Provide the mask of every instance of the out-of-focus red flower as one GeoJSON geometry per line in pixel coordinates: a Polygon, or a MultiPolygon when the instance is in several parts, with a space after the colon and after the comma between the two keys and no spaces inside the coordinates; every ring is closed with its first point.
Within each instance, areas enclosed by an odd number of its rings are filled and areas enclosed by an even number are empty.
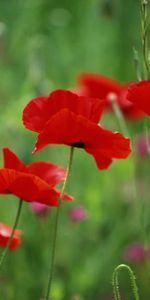
{"type": "Polygon", "coordinates": [[[143,263],[147,257],[148,257],[150,253],[144,248],[143,244],[137,242],[137,243],[130,244],[126,249],[125,248],[124,255],[125,259],[133,263],[143,263]]]}
{"type": "Polygon", "coordinates": [[[150,115],[150,80],[144,80],[142,81],[133,83],[129,85],[128,90],[126,97],[127,99],[139,109],[140,109],[148,115],[150,115]]]}
{"type": "MultiPolygon", "coordinates": [[[[0,246],[2,247],[6,247],[9,240],[11,236],[12,232],[12,228],[7,225],[3,223],[0,223],[0,246]]],[[[21,231],[16,229],[14,232],[12,240],[9,248],[10,250],[14,250],[20,245],[21,241],[21,237],[20,237],[22,232],[21,231]]]]}
{"type": "Polygon", "coordinates": [[[126,118],[131,119],[137,119],[143,117],[143,112],[138,109],[137,108],[134,104],[128,101],[126,97],[128,86],[130,84],[120,84],[120,83],[102,75],[84,73],[86,74],[81,74],[78,79],[79,85],[80,88],[79,93],[87,97],[96,97],[102,99],[104,99],[106,104],[106,108],[112,110],[112,105],[110,100],[112,96],[112,94],[115,98],[122,112],[126,118]]]}
{"type": "Polygon", "coordinates": [[[75,206],[77,207],[73,207],[69,212],[69,216],[70,220],[74,222],[78,222],[83,220],[87,218],[87,213],[86,211],[83,207],[79,206],[75,206]]]}
{"type": "Polygon", "coordinates": [[[99,169],[106,169],[112,162],[113,158],[119,158],[117,159],[126,158],[130,153],[129,139],[125,138],[119,133],[115,132],[115,133],[105,129],[101,126],[97,124],[102,114],[104,106],[104,102],[97,99],[79,96],[69,91],[63,90],[58,90],[45,97],[39,97],[32,100],[29,103],[25,108],[23,114],[23,120],[25,127],[38,133],[38,138],[33,152],[39,151],[48,144],[64,144],[80,148],[82,148],[94,157],[99,169]]]}
{"type": "MultiPolygon", "coordinates": [[[[60,167],[50,163],[39,161],[41,162],[34,162],[26,166],[10,149],[4,147],[3,151],[4,161],[4,168],[0,169],[0,194],[13,194],[23,200],[30,202],[37,202],[45,204],[52,206],[58,206],[58,199],[60,195],[60,191],[54,188],[55,185],[64,180],[65,174],[65,170],[60,167]]],[[[64,199],[69,201],[73,199],[69,194],[65,194],[64,199]]]]}

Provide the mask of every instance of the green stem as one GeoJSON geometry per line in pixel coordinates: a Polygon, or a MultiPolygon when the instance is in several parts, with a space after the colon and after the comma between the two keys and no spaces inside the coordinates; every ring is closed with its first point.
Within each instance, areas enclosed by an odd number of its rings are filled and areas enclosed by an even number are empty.
{"type": "Polygon", "coordinates": [[[56,247],[56,243],[58,231],[58,226],[60,211],[61,204],[64,197],[64,195],[67,184],[71,169],[73,158],[74,147],[71,147],[70,149],[70,153],[67,167],[66,176],[63,184],[62,189],[60,194],[59,205],[57,209],[55,222],[54,229],[54,234],[52,248],[51,260],[50,269],[48,280],[48,284],[46,293],[46,297],[45,300],[48,300],[49,298],[50,293],[51,289],[52,282],[54,270],[55,257],[56,247]]]}
{"type": "Polygon", "coordinates": [[[120,264],[120,265],[116,267],[113,273],[112,280],[113,289],[115,298],[115,300],[121,300],[121,297],[119,289],[118,274],[120,270],[121,272],[121,269],[126,269],[128,272],[130,277],[132,290],[133,291],[133,295],[135,300],[139,300],[140,298],[139,299],[138,289],[136,283],[136,279],[134,274],[132,270],[128,265],[124,264],[120,264]]]}
{"type": "MultiPolygon", "coordinates": [[[[148,5],[148,0],[140,0],[140,4],[141,22],[141,32],[142,46],[143,58],[143,62],[145,74],[144,79],[150,80],[150,67],[149,63],[148,46],[148,37],[147,33],[148,25],[148,18],[147,14],[148,10],[147,11],[148,5]]],[[[148,239],[144,215],[145,210],[146,212],[145,202],[142,201],[141,218],[141,224],[143,235],[144,243],[147,248],[147,241],[148,239]]],[[[147,150],[148,152],[148,156],[150,153],[149,134],[148,118],[145,115],[144,129],[146,145],[147,150]]]]}
{"type": "MultiPolygon", "coordinates": [[[[145,73],[145,77],[147,80],[150,79],[150,69],[148,53],[148,46],[147,35],[148,21],[147,12],[148,4],[148,0],[140,0],[140,4],[141,18],[141,28],[142,46],[143,55],[144,65],[145,73]]],[[[145,122],[146,124],[145,129],[146,133],[145,135],[146,139],[146,143],[148,151],[149,154],[150,150],[149,141],[148,133],[148,129],[147,122],[145,122]]]]}
{"type": "Polygon", "coordinates": [[[133,48],[134,59],[134,63],[136,75],[138,81],[141,81],[142,79],[140,66],[139,55],[137,50],[135,49],[137,48],[133,48]]]}
{"type": "Polygon", "coordinates": [[[141,31],[142,45],[143,57],[144,61],[145,77],[146,79],[150,79],[150,69],[148,53],[148,46],[147,35],[148,21],[147,14],[148,0],[140,0],[141,19],[141,31]]]}
{"type": "Polygon", "coordinates": [[[9,239],[6,247],[2,253],[0,260],[0,270],[2,266],[2,265],[7,254],[9,248],[11,244],[15,230],[18,224],[19,219],[20,215],[23,202],[24,201],[20,199],[17,212],[15,220],[12,231],[11,235],[9,239]]]}
{"type": "Polygon", "coordinates": [[[109,96],[109,100],[112,105],[113,110],[119,124],[120,128],[125,135],[128,136],[129,136],[128,128],[127,127],[124,117],[118,104],[117,101],[116,95],[113,93],[112,92],[109,96]]]}
{"type": "Polygon", "coordinates": [[[146,146],[148,154],[149,156],[150,154],[150,146],[149,137],[150,139],[149,134],[149,129],[148,131],[149,125],[149,120],[147,116],[145,116],[145,121],[144,119],[145,122],[144,123],[145,127],[144,125],[145,132],[145,136],[146,146]]]}
{"type": "MultiPolygon", "coordinates": [[[[109,95],[109,100],[112,105],[113,110],[117,120],[120,128],[124,135],[129,137],[130,136],[127,125],[121,110],[117,102],[117,100],[116,95],[112,93],[112,94],[109,95]]],[[[133,178],[133,195],[136,200],[137,195],[136,186],[135,165],[135,163],[134,158],[132,153],[132,170],[131,170],[133,178]]]]}

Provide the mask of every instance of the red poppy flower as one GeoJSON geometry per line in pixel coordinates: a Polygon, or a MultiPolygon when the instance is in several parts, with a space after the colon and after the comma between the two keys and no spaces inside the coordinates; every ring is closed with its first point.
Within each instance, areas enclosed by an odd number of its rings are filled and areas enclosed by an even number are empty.
{"type": "Polygon", "coordinates": [[[96,97],[105,100],[107,109],[112,109],[111,103],[109,99],[110,96],[113,95],[116,97],[116,100],[124,116],[130,119],[137,119],[143,117],[143,112],[138,109],[134,105],[133,103],[129,102],[126,98],[127,91],[129,83],[124,85],[119,83],[118,82],[104,76],[95,74],[81,74],[79,77],[78,82],[79,80],[80,91],[81,95],[84,95],[88,97],[96,97]]]}
{"type": "MultiPolygon", "coordinates": [[[[60,167],[50,163],[39,161],[41,162],[34,162],[26,166],[12,151],[7,148],[3,148],[4,162],[4,168],[0,169],[0,194],[13,194],[25,201],[32,202],[37,202],[45,204],[52,206],[58,206],[58,199],[60,195],[60,191],[56,190],[54,186],[65,179],[65,170],[60,167]]],[[[63,200],[72,200],[73,198],[66,193],[63,200]]]]}
{"type": "Polygon", "coordinates": [[[106,169],[111,163],[113,158],[125,158],[130,154],[129,139],[124,138],[120,133],[113,133],[105,129],[97,124],[102,114],[104,106],[104,102],[97,99],[79,96],[69,91],[61,90],[56,90],[48,96],[36,98],[30,101],[28,105],[25,108],[23,114],[23,121],[25,126],[29,129],[38,133],[38,137],[34,151],[35,152],[40,150],[48,144],[63,144],[70,145],[75,147],[84,148],[85,151],[92,155],[95,159],[99,169],[106,169]]]}
{"type": "Polygon", "coordinates": [[[150,115],[150,80],[144,80],[142,81],[133,83],[129,85],[128,90],[127,96],[126,96],[128,100],[132,102],[135,106],[143,111],[148,115],[150,115]]]}
{"type": "MultiPolygon", "coordinates": [[[[2,247],[6,247],[9,240],[11,236],[12,232],[12,228],[7,225],[3,223],[0,223],[0,246],[2,247]]],[[[21,241],[21,236],[20,238],[21,232],[21,231],[16,229],[14,232],[12,240],[9,248],[10,250],[14,250],[20,245],[21,241]]]]}

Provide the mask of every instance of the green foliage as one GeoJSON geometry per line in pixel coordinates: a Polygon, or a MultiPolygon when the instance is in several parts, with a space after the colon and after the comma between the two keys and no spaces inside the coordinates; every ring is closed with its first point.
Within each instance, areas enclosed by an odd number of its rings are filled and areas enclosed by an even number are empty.
{"type": "MultiPolygon", "coordinates": [[[[122,82],[133,81],[136,77],[133,60],[133,45],[137,50],[140,44],[139,13],[136,1],[78,0],[74,1],[66,0],[29,0],[16,0],[6,1],[0,0],[0,104],[1,129],[0,136],[0,147],[8,146],[18,154],[26,163],[32,160],[44,159],[65,166],[67,161],[68,151],[67,147],[51,146],[32,157],[30,155],[35,139],[35,135],[25,130],[22,125],[21,116],[22,109],[31,98],[41,94],[46,94],[55,88],[76,88],[77,84],[76,79],[81,72],[94,72],[104,74],[122,82]]],[[[53,289],[53,300],[93,300],[103,299],[108,300],[112,299],[111,276],[115,266],[126,261],[124,257],[124,249],[131,243],[135,241],[146,243],[149,239],[150,226],[149,217],[150,206],[149,202],[149,181],[148,177],[149,167],[149,158],[140,161],[135,153],[128,160],[115,162],[108,171],[99,172],[92,158],[77,148],[75,155],[68,191],[77,199],[72,203],[63,203],[57,247],[56,268],[53,289]],[[69,210],[76,205],[84,206],[88,213],[88,218],[77,224],[71,222],[68,216],[69,210]],[[135,170],[137,186],[136,200],[133,194],[133,179],[132,160],[135,160],[135,170]]],[[[43,297],[47,283],[55,208],[50,210],[48,217],[44,218],[39,218],[32,213],[29,204],[25,204],[19,226],[23,233],[22,247],[8,255],[0,277],[0,299],[11,300],[36,300],[43,297]]],[[[149,262],[133,265],[137,278],[142,299],[148,299],[150,292],[149,282],[150,272],[149,262]]],[[[13,224],[18,201],[13,197],[0,196],[0,221],[13,224]]],[[[117,123],[114,116],[107,114],[102,120],[102,124],[106,125],[109,129],[119,130],[117,123]]],[[[137,133],[143,131],[143,126],[142,122],[128,124],[134,142],[137,133]]],[[[127,281],[122,279],[121,288],[125,300],[130,294],[130,288],[127,281]]]]}

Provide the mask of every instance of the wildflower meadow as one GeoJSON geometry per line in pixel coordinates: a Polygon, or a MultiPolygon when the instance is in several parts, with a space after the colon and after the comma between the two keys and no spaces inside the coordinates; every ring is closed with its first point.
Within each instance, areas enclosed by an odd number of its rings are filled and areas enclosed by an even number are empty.
{"type": "Polygon", "coordinates": [[[149,182],[150,142],[150,51],[149,34],[150,4],[148,0],[119,1],[115,0],[79,0],[73,1],[49,0],[16,0],[6,1],[0,0],[0,117],[1,121],[0,138],[0,300],[150,300],[150,186],[149,182]]]}

